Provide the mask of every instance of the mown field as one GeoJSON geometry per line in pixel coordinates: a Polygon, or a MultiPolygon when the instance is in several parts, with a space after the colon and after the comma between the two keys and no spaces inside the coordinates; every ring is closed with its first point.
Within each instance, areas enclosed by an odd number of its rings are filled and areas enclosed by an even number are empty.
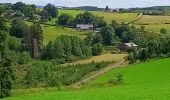
{"type": "MultiPolygon", "coordinates": [[[[115,20],[120,23],[125,22],[125,23],[133,20],[136,18],[137,18],[137,13],[113,13],[109,12],[95,11],[91,11],[91,13],[93,13],[95,15],[99,16],[104,17],[104,18],[109,25],[112,21],[113,20],[115,20]]],[[[75,16],[79,14],[79,13],[83,13],[85,11],[79,10],[59,10],[60,15],[62,13],[66,13],[72,15],[73,17],[77,17],[75,16]]]]}
{"type": "Polygon", "coordinates": [[[162,28],[165,28],[169,30],[170,30],[170,16],[157,16],[147,15],[143,15],[141,19],[135,22],[135,25],[138,26],[142,25],[145,26],[148,31],[149,31],[158,32],[156,33],[160,32],[161,27],[162,28]]]}
{"type": "Polygon", "coordinates": [[[116,62],[122,60],[123,58],[127,56],[127,54],[116,54],[106,53],[98,56],[94,56],[88,59],[77,61],[73,63],[67,63],[63,65],[74,64],[85,64],[93,62],[99,63],[100,62],[111,62],[115,61],[116,62]]]}
{"type": "Polygon", "coordinates": [[[19,90],[14,90],[14,95],[11,97],[2,100],[57,100],[55,99],[64,100],[169,100],[170,96],[170,84],[169,86],[170,80],[169,81],[170,73],[170,69],[169,67],[170,63],[170,59],[168,58],[166,59],[156,60],[144,63],[131,65],[122,68],[116,69],[114,69],[100,77],[90,83],[92,86],[84,89],[72,89],[60,91],[57,91],[57,89],[50,89],[52,88],[46,89],[39,89],[19,90]],[[94,85],[99,84],[104,84],[109,81],[107,80],[114,79],[117,74],[123,74],[124,84],[118,86],[108,87],[91,87],[94,85]]]}

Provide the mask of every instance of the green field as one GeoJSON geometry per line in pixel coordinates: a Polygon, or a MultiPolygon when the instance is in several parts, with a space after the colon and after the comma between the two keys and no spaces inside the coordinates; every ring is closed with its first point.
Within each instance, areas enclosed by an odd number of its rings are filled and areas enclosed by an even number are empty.
{"type": "MultiPolygon", "coordinates": [[[[113,13],[109,12],[95,11],[91,11],[91,13],[93,13],[95,15],[99,16],[104,17],[104,18],[109,25],[112,21],[113,20],[115,20],[120,23],[124,22],[128,22],[134,20],[136,17],[137,19],[137,13],[113,13]]],[[[66,13],[72,15],[73,17],[77,17],[75,16],[79,14],[79,13],[83,13],[85,11],[79,10],[59,10],[60,15],[62,13],[66,13]]]]}
{"type": "Polygon", "coordinates": [[[169,100],[170,98],[170,84],[169,86],[170,80],[169,81],[170,73],[170,66],[169,68],[170,63],[170,59],[168,58],[166,59],[157,60],[139,64],[136,64],[121,68],[117,69],[114,69],[100,77],[90,83],[92,86],[84,89],[77,89],[58,91],[55,89],[41,89],[21,90],[15,90],[13,96],[2,100],[169,100]],[[111,79],[113,79],[116,77],[114,76],[118,74],[123,74],[124,78],[124,84],[120,85],[121,86],[107,87],[91,87],[96,84],[103,84],[107,82],[111,79]]]}
{"type": "MultiPolygon", "coordinates": [[[[44,44],[46,44],[51,40],[53,40],[57,38],[58,36],[63,35],[78,36],[82,38],[85,38],[88,32],[89,31],[79,31],[75,29],[71,28],[64,27],[60,26],[56,26],[44,25],[42,23],[41,27],[42,26],[44,34],[44,44]]],[[[31,22],[27,22],[28,26],[29,25],[33,24],[31,22]]]]}
{"type": "Polygon", "coordinates": [[[143,15],[141,19],[135,22],[135,26],[139,26],[142,25],[146,27],[146,30],[156,32],[156,33],[160,32],[161,27],[162,28],[165,28],[170,31],[170,16],[155,16],[147,15],[143,15]]]}

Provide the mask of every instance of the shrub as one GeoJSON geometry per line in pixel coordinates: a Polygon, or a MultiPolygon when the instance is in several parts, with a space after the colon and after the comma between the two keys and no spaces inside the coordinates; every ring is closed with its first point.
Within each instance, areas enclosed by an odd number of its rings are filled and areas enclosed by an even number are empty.
{"type": "Polygon", "coordinates": [[[79,81],[85,76],[91,72],[96,71],[108,65],[110,63],[108,62],[94,63],[94,62],[87,64],[83,64],[73,65],[63,66],[59,65],[55,66],[53,63],[49,62],[46,62],[41,61],[33,63],[31,67],[27,73],[26,78],[25,76],[26,83],[24,83],[29,85],[27,86],[36,86],[40,84],[43,84],[47,86],[57,86],[60,90],[61,85],[69,85],[79,81]]]}
{"type": "Polygon", "coordinates": [[[160,54],[159,57],[160,58],[166,58],[168,56],[164,54],[160,54]]]}
{"type": "Polygon", "coordinates": [[[18,62],[20,64],[25,64],[29,62],[30,62],[31,57],[29,53],[24,51],[25,52],[21,52],[19,57],[18,62]]]}

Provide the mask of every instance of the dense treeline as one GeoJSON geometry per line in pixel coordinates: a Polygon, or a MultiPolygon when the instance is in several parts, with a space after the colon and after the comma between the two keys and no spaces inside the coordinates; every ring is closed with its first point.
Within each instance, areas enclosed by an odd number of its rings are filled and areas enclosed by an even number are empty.
{"type": "Polygon", "coordinates": [[[83,40],[78,37],[74,36],[69,36],[63,35],[58,37],[52,42],[51,40],[44,48],[42,54],[42,59],[46,60],[50,60],[55,59],[55,62],[58,63],[62,63],[69,62],[73,61],[77,59],[84,59],[91,56],[91,51],[90,47],[86,45],[84,40],[83,40]]]}
{"type": "Polygon", "coordinates": [[[97,28],[106,26],[107,23],[106,22],[103,17],[96,16],[91,13],[86,11],[86,12],[78,14],[76,17],[77,18],[72,18],[74,17],[70,15],[65,13],[60,15],[58,18],[57,24],[64,26],[72,26],[74,27],[78,24],[90,24],[94,25],[94,28],[97,28]]]}
{"type": "Polygon", "coordinates": [[[63,66],[57,65],[56,67],[53,63],[47,62],[36,62],[34,63],[33,63],[25,78],[25,85],[29,86],[34,86],[34,87],[40,84],[44,85],[45,86],[54,86],[69,85],[75,83],[79,81],[85,76],[89,74],[91,72],[96,71],[108,65],[110,63],[108,62],[95,63],[93,62],[88,64],[84,64],[72,65],[63,66]]]}

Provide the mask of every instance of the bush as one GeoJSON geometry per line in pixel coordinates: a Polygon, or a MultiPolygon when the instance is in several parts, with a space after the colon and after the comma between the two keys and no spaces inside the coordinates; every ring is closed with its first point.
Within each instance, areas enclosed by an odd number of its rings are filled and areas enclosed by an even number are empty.
{"type": "Polygon", "coordinates": [[[111,80],[109,80],[110,85],[111,84],[118,85],[123,83],[124,79],[123,80],[123,75],[122,74],[118,74],[117,76],[116,74],[116,78],[111,80]]]}
{"type": "Polygon", "coordinates": [[[153,58],[157,58],[159,56],[157,54],[153,54],[149,57],[153,58]]]}
{"type": "Polygon", "coordinates": [[[30,54],[29,53],[24,51],[25,52],[21,52],[19,58],[18,59],[18,63],[21,64],[25,64],[29,62],[30,62],[31,58],[30,54]]]}
{"type": "Polygon", "coordinates": [[[79,81],[85,76],[91,72],[96,71],[110,64],[109,62],[94,63],[94,62],[87,64],[72,65],[64,66],[59,65],[55,66],[53,63],[40,61],[38,62],[33,63],[31,67],[27,73],[26,78],[25,76],[26,83],[24,83],[28,85],[29,86],[36,86],[40,84],[44,84],[46,86],[57,86],[60,90],[61,85],[69,85],[79,81]]]}
{"type": "Polygon", "coordinates": [[[161,54],[160,53],[159,58],[167,58],[167,55],[163,54],[161,54]]]}
{"type": "Polygon", "coordinates": [[[103,52],[103,48],[104,49],[102,44],[100,43],[96,43],[98,44],[94,44],[92,47],[92,55],[97,56],[95,55],[99,55],[103,52]]]}

